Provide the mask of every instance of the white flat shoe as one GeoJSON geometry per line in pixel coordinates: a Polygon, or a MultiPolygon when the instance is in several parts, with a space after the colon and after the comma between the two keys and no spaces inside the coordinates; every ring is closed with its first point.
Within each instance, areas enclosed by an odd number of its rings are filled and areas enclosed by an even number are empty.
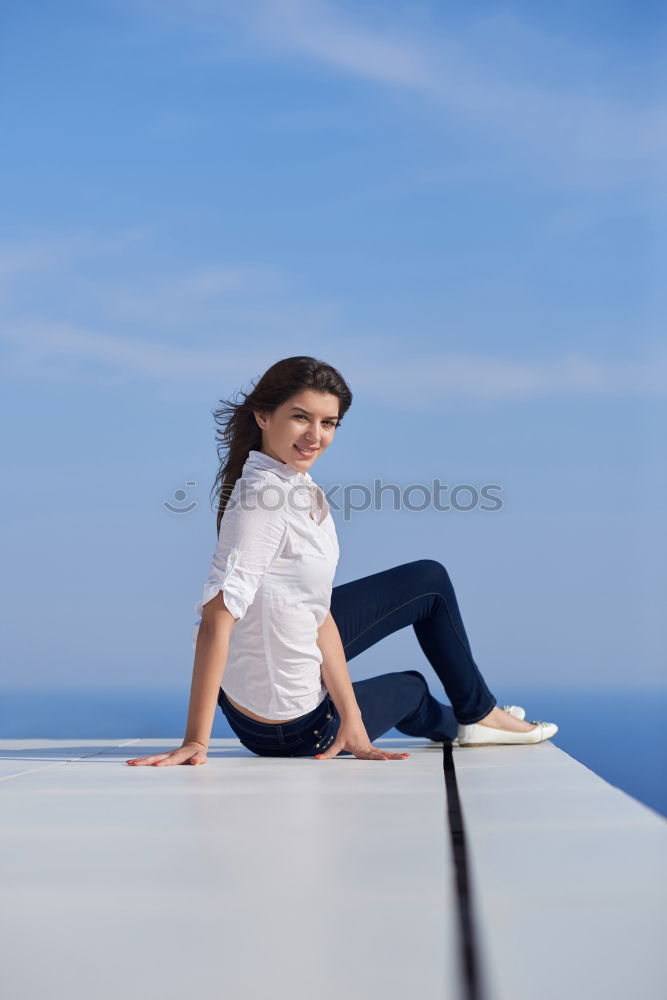
{"type": "MultiPolygon", "coordinates": [[[[522,720],[525,719],[525,710],[522,706],[508,705],[498,706],[503,710],[517,718],[522,720]]],[[[451,741],[451,745],[459,745],[458,735],[451,741]]]]}
{"type": "Polygon", "coordinates": [[[458,732],[458,743],[459,747],[505,744],[530,744],[539,743],[553,737],[558,731],[558,726],[554,723],[531,720],[534,727],[532,730],[524,732],[513,732],[476,724],[463,725],[459,723],[458,732]]]}

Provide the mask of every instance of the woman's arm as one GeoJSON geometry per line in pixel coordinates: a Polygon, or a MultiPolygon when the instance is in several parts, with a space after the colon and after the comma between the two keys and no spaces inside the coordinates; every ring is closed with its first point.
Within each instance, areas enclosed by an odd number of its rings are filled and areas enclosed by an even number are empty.
{"type": "Polygon", "coordinates": [[[339,631],[330,611],[318,631],[317,642],[323,656],[321,671],[325,685],[334,702],[340,718],[340,723],[335,740],[328,750],[315,756],[321,759],[331,759],[342,751],[347,751],[362,759],[404,759],[410,754],[378,749],[370,742],[354,692],[339,631]]]}
{"type": "Polygon", "coordinates": [[[342,720],[362,716],[355,696],[339,631],[330,610],[323,623],[318,630],[317,643],[322,653],[323,659],[321,666],[322,677],[342,720]]]}
{"type": "Polygon", "coordinates": [[[197,635],[187,721],[184,742],[196,742],[208,748],[217,704],[217,698],[227,660],[230,634],[235,620],[225,605],[222,590],[204,606],[201,621],[197,635]]]}
{"type": "Polygon", "coordinates": [[[218,694],[227,660],[230,634],[236,620],[224,604],[223,591],[219,592],[203,606],[201,622],[197,634],[186,731],[182,746],[167,753],[128,760],[127,764],[140,765],[155,765],[193,763],[205,763],[217,702],[218,694]]]}

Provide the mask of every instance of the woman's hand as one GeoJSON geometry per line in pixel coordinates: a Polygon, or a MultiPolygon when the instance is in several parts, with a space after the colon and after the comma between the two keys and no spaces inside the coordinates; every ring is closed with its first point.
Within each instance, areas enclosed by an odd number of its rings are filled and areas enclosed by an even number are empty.
{"type": "Polygon", "coordinates": [[[189,764],[195,765],[207,763],[207,746],[194,742],[184,742],[181,747],[163,754],[158,754],[141,758],[136,758],[127,760],[128,765],[153,765],[157,766],[164,765],[189,764]]]}
{"type": "Polygon", "coordinates": [[[411,756],[407,753],[395,753],[382,750],[371,743],[364,725],[360,718],[341,721],[335,741],[326,752],[315,756],[320,759],[329,759],[334,757],[342,751],[349,751],[358,759],[401,759],[411,756]]]}

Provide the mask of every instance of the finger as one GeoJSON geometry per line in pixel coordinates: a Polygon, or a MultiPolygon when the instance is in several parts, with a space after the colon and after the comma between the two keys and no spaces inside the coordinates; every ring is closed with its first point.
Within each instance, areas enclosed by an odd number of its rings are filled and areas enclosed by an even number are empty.
{"type": "Polygon", "coordinates": [[[315,755],[317,759],[329,759],[336,756],[340,752],[344,749],[344,743],[334,743],[325,753],[321,754],[315,755]]]}
{"type": "Polygon", "coordinates": [[[356,759],[387,759],[385,752],[378,748],[371,746],[367,748],[359,746],[350,750],[356,759]]]}
{"type": "Polygon", "coordinates": [[[188,762],[188,760],[192,753],[190,750],[180,749],[179,750],[173,751],[161,756],[156,762],[155,766],[166,765],[174,765],[188,762]]]}
{"type": "Polygon", "coordinates": [[[164,757],[164,758],[157,761],[155,766],[166,765],[176,765],[188,762],[189,758],[189,753],[179,752],[176,753],[172,752],[164,757]]]}
{"type": "Polygon", "coordinates": [[[129,759],[127,762],[128,764],[132,763],[138,765],[151,764],[157,761],[167,755],[154,755],[149,757],[141,758],[136,758],[130,761],[129,759]]]}
{"type": "Polygon", "coordinates": [[[379,753],[383,759],[401,759],[411,756],[406,752],[392,752],[372,745],[368,749],[368,753],[373,753],[373,757],[376,757],[379,753]]]}
{"type": "Polygon", "coordinates": [[[402,759],[410,755],[403,753],[396,753],[382,750],[379,748],[373,747],[368,750],[359,752],[356,756],[362,759],[381,759],[385,760],[392,759],[402,759]]]}
{"type": "Polygon", "coordinates": [[[180,764],[198,764],[205,763],[207,758],[206,753],[202,750],[192,751],[190,747],[182,747],[170,752],[167,756],[168,760],[157,763],[180,764]]]}

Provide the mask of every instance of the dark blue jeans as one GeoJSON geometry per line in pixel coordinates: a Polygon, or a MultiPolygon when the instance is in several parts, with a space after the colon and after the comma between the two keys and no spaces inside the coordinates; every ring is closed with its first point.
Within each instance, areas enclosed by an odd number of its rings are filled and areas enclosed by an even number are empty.
{"type": "MultiPolygon", "coordinates": [[[[423,558],[332,588],[331,612],[340,634],[348,661],[392,633],[411,624],[419,645],[441,682],[452,706],[444,705],[431,695],[424,675],[416,670],[392,672],[351,683],[371,742],[394,727],[408,735],[449,742],[457,735],[458,723],[469,724],[484,718],[497,703],[474,661],[449,574],[440,562],[423,558]]],[[[329,693],[316,709],[286,724],[260,723],[235,710],[220,688],[218,702],[231,727],[243,745],[260,756],[312,756],[329,748],[340,726],[340,717],[329,693]]]]}

